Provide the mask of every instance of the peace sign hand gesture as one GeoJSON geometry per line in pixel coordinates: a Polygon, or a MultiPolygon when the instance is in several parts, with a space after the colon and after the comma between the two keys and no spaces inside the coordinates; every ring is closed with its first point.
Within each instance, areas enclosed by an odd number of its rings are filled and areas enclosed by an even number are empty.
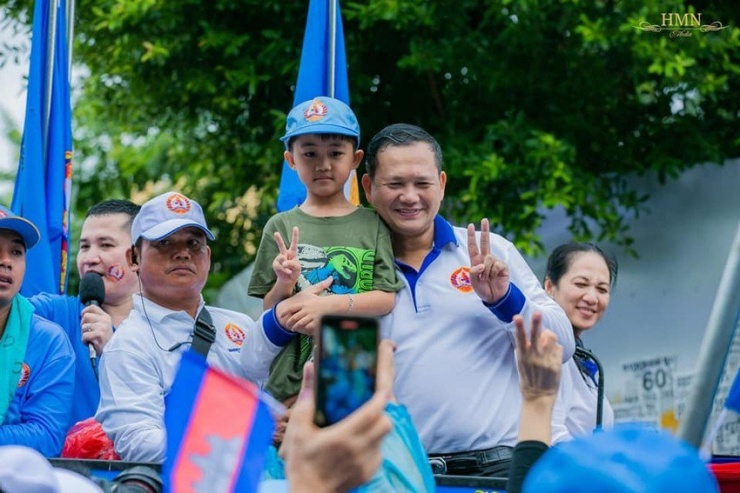
{"type": "Polygon", "coordinates": [[[301,266],[297,256],[297,251],[299,232],[298,227],[293,227],[291,242],[289,248],[286,248],[285,244],[279,232],[274,232],[274,237],[279,250],[278,254],[274,260],[272,266],[277,278],[276,284],[287,291],[291,293],[301,274],[301,266]]]}
{"type": "Polygon", "coordinates": [[[480,245],[476,239],[475,228],[472,223],[468,225],[468,248],[470,260],[470,282],[474,290],[485,304],[495,304],[506,294],[509,288],[510,276],[508,266],[502,261],[491,254],[490,249],[489,222],[485,217],[481,222],[480,245]]]}
{"type": "Polygon", "coordinates": [[[559,389],[561,373],[563,348],[557,341],[557,337],[554,332],[542,327],[542,314],[535,311],[532,316],[530,333],[528,337],[524,318],[519,315],[514,316],[513,320],[515,327],[517,362],[522,396],[525,401],[531,401],[544,398],[553,404],[559,389]]]}

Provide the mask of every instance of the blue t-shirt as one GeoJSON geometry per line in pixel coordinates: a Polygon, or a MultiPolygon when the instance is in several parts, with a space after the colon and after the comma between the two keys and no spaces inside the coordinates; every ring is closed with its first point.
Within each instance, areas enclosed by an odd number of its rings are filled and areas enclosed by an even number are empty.
{"type": "Polygon", "coordinates": [[[75,360],[71,345],[58,325],[33,315],[20,381],[0,429],[0,445],[21,445],[33,448],[48,458],[57,456],[61,451],[67,431],[70,425],[70,412],[74,396],[74,374],[75,360]]]}
{"type": "Polygon", "coordinates": [[[91,365],[88,346],[81,339],[81,312],[84,308],[78,297],[42,293],[27,299],[34,305],[37,314],[60,325],[67,335],[75,354],[75,394],[72,409],[70,426],[78,422],[94,416],[98,406],[100,398],[99,386],[91,365]]]}

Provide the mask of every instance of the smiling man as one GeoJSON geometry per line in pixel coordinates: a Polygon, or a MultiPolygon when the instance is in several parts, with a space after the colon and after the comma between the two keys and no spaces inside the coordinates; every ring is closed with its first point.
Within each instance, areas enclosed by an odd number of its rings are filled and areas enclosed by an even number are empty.
{"type": "Polygon", "coordinates": [[[106,343],[110,340],[116,327],[127,317],[132,307],[132,296],[138,289],[138,280],[127,264],[127,255],[132,246],[131,235],[132,222],[140,207],[127,200],[111,199],[98,203],[89,209],[82,226],[77,257],[77,267],[80,278],[89,273],[101,275],[105,289],[105,298],[100,306],[92,305],[84,307],[78,296],[41,293],[29,298],[37,314],[60,325],[66,333],[73,347],[76,359],[75,372],[75,393],[72,405],[71,424],[93,416],[98,406],[100,395],[95,369],[91,364],[88,344],[92,344],[99,358],[106,343]]]}
{"type": "Polygon", "coordinates": [[[447,179],[442,167],[442,151],[437,141],[425,130],[410,124],[394,124],[382,130],[371,139],[366,150],[367,173],[361,181],[369,201],[390,228],[396,267],[407,288],[397,293],[395,310],[383,320],[383,336],[397,343],[395,392],[399,402],[407,406],[437,473],[464,475],[502,476],[507,474],[517,435],[517,426],[521,400],[515,354],[513,317],[518,314],[529,320],[535,312],[541,312],[544,326],[554,331],[564,348],[564,359],[569,359],[574,352],[574,338],[567,318],[561,308],[549,298],[516,248],[506,239],[489,231],[488,221],[484,219],[479,233],[470,224],[467,229],[454,227],[439,214],[447,179]]]}
{"type": "Polygon", "coordinates": [[[39,231],[31,222],[14,214],[0,205],[0,445],[21,445],[33,448],[47,457],[57,456],[60,452],[68,425],[74,389],[74,371],[75,361],[71,346],[60,327],[34,314],[34,308],[19,292],[26,269],[26,252],[40,240],[39,231]]]}
{"type": "Polygon", "coordinates": [[[129,267],[139,276],[141,292],[133,296],[133,310],[105,347],[101,361],[100,381],[101,399],[96,418],[114,442],[116,451],[124,460],[154,462],[161,462],[164,458],[166,439],[163,421],[165,396],[169,392],[182,353],[191,347],[207,355],[208,364],[242,377],[239,355],[245,333],[255,324],[247,315],[205,305],[201,292],[206,283],[211,263],[211,251],[207,242],[215,237],[208,228],[200,204],[179,193],[168,192],[145,203],[133,223],[131,233],[134,246],[129,252],[129,267]],[[203,338],[193,337],[197,319],[203,338]],[[213,340],[210,345],[203,342],[210,336],[213,340]]]}

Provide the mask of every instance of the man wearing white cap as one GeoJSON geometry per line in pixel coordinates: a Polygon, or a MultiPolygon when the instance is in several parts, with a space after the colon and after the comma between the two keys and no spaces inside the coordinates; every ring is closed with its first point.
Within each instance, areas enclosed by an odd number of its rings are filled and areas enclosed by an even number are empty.
{"type": "MultiPolygon", "coordinates": [[[[129,264],[139,277],[141,293],[134,295],[132,311],[105,347],[101,361],[100,382],[101,398],[96,417],[109,437],[114,441],[115,449],[124,461],[162,462],[165,456],[164,399],[170,390],[182,353],[190,348],[207,356],[210,365],[238,376],[245,376],[239,360],[242,343],[248,331],[256,330],[256,323],[245,314],[205,305],[201,292],[206,283],[210,266],[210,249],[206,241],[216,238],[207,226],[201,205],[177,192],[168,192],[145,202],[132,225],[132,239],[134,246],[130,254],[129,264]]],[[[272,310],[262,316],[261,324],[276,324],[277,317],[272,310]]]]}
{"type": "Polygon", "coordinates": [[[39,241],[40,236],[37,228],[29,221],[0,206],[0,445],[23,445],[34,449],[49,458],[60,453],[69,421],[74,388],[74,354],[70,343],[59,326],[36,315],[33,307],[19,292],[26,269],[26,251],[39,241]]]}

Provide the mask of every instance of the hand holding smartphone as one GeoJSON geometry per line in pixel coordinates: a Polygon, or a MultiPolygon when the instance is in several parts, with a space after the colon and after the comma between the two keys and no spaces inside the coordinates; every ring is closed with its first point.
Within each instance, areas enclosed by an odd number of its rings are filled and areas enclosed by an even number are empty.
{"type": "Polygon", "coordinates": [[[343,316],[328,315],[321,319],[319,338],[315,360],[316,370],[316,410],[315,421],[318,426],[327,426],[337,422],[350,414],[370,399],[375,391],[378,339],[379,335],[377,319],[365,317],[343,316]]]}

